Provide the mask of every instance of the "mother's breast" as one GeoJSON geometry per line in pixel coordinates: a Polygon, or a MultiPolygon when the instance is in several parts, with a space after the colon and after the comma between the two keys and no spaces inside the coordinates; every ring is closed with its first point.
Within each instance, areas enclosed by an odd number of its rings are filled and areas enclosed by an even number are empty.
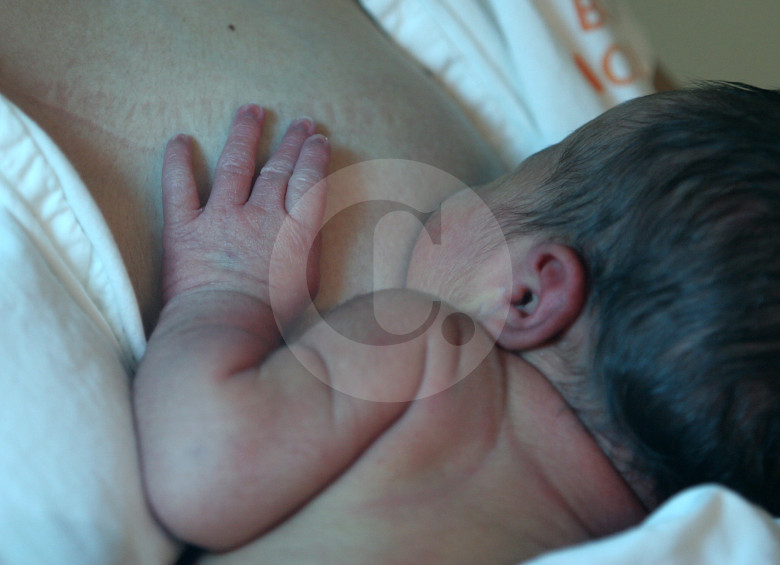
{"type": "MultiPolygon", "coordinates": [[[[148,327],[152,325],[160,308],[158,289],[161,220],[159,180],[164,143],[177,132],[193,134],[199,146],[199,178],[206,189],[235,108],[247,102],[257,102],[269,108],[268,132],[261,153],[265,155],[290,120],[303,113],[312,116],[330,138],[334,151],[333,170],[379,157],[412,159],[438,167],[471,184],[486,181],[501,173],[498,160],[459,108],[421,70],[383,37],[352,0],[317,1],[249,0],[135,3],[60,2],[56,0],[14,0],[5,3],[0,29],[0,90],[39,123],[63,150],[87,184],[111,227],[131,276],[148,327]]],[[[354,243],[372,226],[360,217],[346,215],[330,227],[334,234],[323,256],[335,272],[323,284],[333,286],[329,301],[339,301],[370,289],[358,266],[367,258],[365,247],[354,243]]]]}

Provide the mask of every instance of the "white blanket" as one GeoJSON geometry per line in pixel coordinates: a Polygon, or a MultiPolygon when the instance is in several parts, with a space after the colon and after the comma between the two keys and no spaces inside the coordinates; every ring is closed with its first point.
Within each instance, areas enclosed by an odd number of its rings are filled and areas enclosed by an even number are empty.
{"type": "Polygon", "coordinates": [[[683,492],[659,508],[638,527],[606,539],[551,553],[526,563],[530,565],[561,565],[584,564],[613,565],[775,565],[780,563],[780,523],[732,492],[717,486],[706,485],[683,492]]]}
{"type": "Polygon", "coordinates": [[[434,75],[460,103],[511,168],[534,152],[559,141],[573,130],[617,103],[651,92],[655,58],[623,3],[600,0],[359,0],[364,8],[395,41],[434,75]]]}
{"type": "Polygon", "coordinates": [[[0,500],[0,564],[54,564],[169,563],[177,550],[154,522],[143,498],[131,413],[130,377],[145,345],[137,303],[116,246],[103,219],[79,177],[46,135],[14,106],[0,96],[0,370],[0,500]]]}

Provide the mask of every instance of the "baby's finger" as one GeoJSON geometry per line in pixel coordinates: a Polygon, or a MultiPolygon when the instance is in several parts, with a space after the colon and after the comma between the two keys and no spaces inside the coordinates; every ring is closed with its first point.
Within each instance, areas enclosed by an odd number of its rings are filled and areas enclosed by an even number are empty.
{"type": "Polygon", "coordinates": [[[301,118],[291,123],[284,135],[279,145],[261,171],[250,198],[251,202],[267,210],[280,209],[284,204],[285,192],[304,143],[314,132],[315,126],[310,118],[301,118]]]}
{"type": "Polygon", "coordinates": [[[200,208],[200,202],[194,177],[192,161],[192,141],[188,136],[178,135],[169,141],[165,150],[162,173],[162,194],[164,222],[168,223],[189,217],[192,213],[200,208]]]}
{"type": "Polygon", "coordinates": [[[257,152],[260,140],[264,118],[264,111],[258,105],[247,105],[240,108],[237,112],[229,133],[227,141],[218,161],[215,173],[214,182],[209,202],[224,205],[244,204],[249,196],[255,169],[257,152]]]}
{"type": "Polygon", "coordinates": [[[318,134],[307,139],[303,146],[288,185],[285,201],[285,207],[288,212],[295,220],[312,229],[319,229],[325,209],[326,187],[325,178],[327,174],[330,160],[330,145],[326,137],[318,134]]]}

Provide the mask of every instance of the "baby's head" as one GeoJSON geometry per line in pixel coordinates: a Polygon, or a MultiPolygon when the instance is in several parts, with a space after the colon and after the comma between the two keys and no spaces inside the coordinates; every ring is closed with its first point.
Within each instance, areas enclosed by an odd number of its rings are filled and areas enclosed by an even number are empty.
{"type": "MultiPolygon", "coordinates": [[[[561,143],[529,159],[518,170],[479,192],[502,227],[514,266],[511,288],[497,293],[489,288],[491,255],[464,244],[449,260],[462,256],[475,276],[471,288],[468,281],[458,285],[467,305],[477,295],[512,303],[508,327],[495,334],[500,344],[541,360],[558,359],[546,373],[603,443],[628,449],[631,469],[653,481],[659,500],[695,483],[721,482],[780,515],[780,93],[735,85],[713,84],[691,90],[658,94],[621,105],[584,126],[561,143]],[[555,320],[543,333],[522,325],[537,316],[536,326],[555,320]]],[[[452,227],[459,231],[480,230],[477,224],[452,227]]],[[[413,259],[409,282],[420,279],[413,259]]],[[[425,243],[419,242],[414,255],[426,256],[425,243]]],[[[426,265],[445,271],[428,256],[426,265]]],[[[464,264],[446,269],[467,272],[464,264]]]]}

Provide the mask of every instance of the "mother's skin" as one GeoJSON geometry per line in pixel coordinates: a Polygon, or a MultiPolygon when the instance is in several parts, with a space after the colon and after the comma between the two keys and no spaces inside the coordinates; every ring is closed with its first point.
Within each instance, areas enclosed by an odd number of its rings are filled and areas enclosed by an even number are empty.
{"type": "MultiPolygon", "coordinates": [[[[5,0],[0,21],[0,90],[46,130],[69,158],[89,188],[115,236],[137,294],[147,331],[152,327],[160,308],[158,285],[161,215],[159,191],[162,151],[167,138],[182,130],[194,136],[200,148],[202,184],[205,188],[225,138],[230,118],[238,105],[257,101],[269,108],[269,143],[276,143],[286,123],[301,114],[308,114],[324,127],[333,145],[333,170],[372,158],[405,158],[432,164],[473,186],[501,174],[499,161],[453,101],[413,62],[390,44],[353,0],[201,0],[194,2],[167,0],[116,2],[41,0],[5,0]]],[[[327,227],[320,305],[327,307],[372,289],[371,270],[364,267],[371,247],[360,244],[361,236],[370,236],[376,220],[358,214],[342,214],[327,227]]]]}

